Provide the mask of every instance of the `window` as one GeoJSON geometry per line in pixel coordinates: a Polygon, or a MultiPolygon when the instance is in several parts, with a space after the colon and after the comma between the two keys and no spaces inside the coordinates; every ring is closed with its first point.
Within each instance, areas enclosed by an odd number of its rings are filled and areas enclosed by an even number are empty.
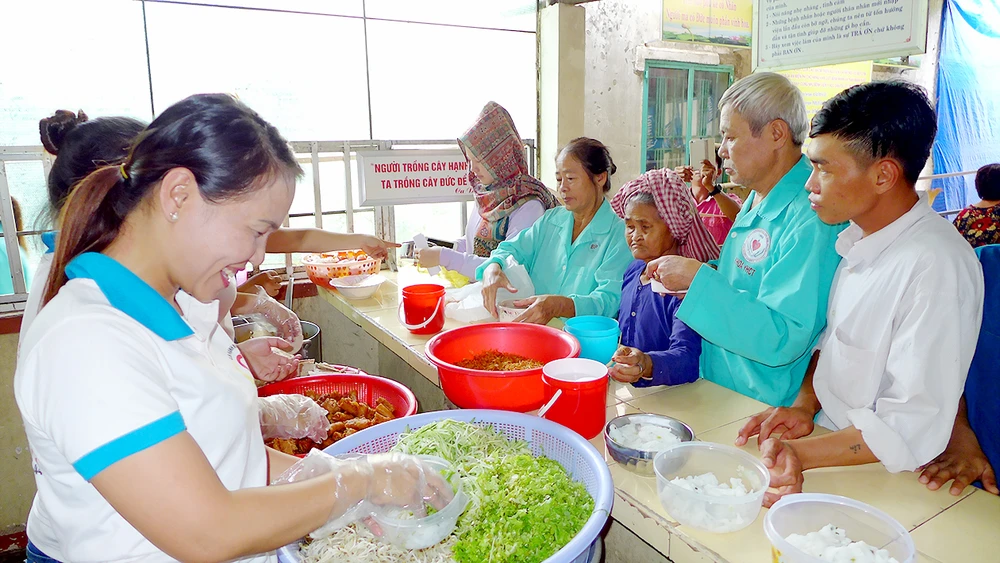
{"type": "MultiPolygon", "coordinates": [[[[461,203],[362,209],[354,151],[431,140],[437,145],[451,143],[469,127],[486,101],[494,100],[509,110],[523,139],[537,138],[535,0],[472,2],[465,0],[91,0],[84,2],[37,0],[6,5],[0,29],[0,50],[14,54],[0,68],[0,162],[7,191],[0,189],[0,248],[4,248],[3,232],[13,233],[11,195],[21,207],[24,266],[29,272],[44,251],[38,233],[51,228],[45,183],[51,159],[39,146],[38,121],[58,109],[83,110],[91,117],[126,115],[147,121],[172,103],[198,92],[232,92],[276,126],[293,144],[304,169],[289,216],[291,227],[315,227],[320,216],[323,229],[362,232],[406,241],[419,231],[436,238],[455,239],[463,235],[468,206],[461,203]]],[[[10,311],[25,295],[0,295],[0,313],[10,311]]],[[[0,267],[0,289],[17,259],[13,257],[0,267]]],[[[286,257],[269,255],[264,266],[284,267],[286,257]]]]}
{"type": "Polygon", "coordinates": [[[720,142],[718,101],[732,82],[733,68],[728,66],[709,66],[648,60],[646,66],[644,89],[644,115],[643,151],[644,171],[660,168],[671,168],[689,163],[689,149],[691,138],[713,138],[720,142]]]}

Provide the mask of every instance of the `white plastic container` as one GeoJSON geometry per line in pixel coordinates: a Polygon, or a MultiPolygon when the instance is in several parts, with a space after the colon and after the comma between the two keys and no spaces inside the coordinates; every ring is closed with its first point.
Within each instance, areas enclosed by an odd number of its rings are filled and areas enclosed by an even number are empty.
{"type": "Polygon", "coordinates": [[[680,443],[658,453],[653,462],[659,496],[664,509],[681,524],[716,533],[723,533],[737,531],[751,524],[756,518],[760,510],[765,492],[769,485],[770,475],[763,463],[751,455],[734,447],[705,442],[692,441],[680,443]],[[683,479],[690,476],[697,476],[712,472],[721,483],[729,483],[732,478],[741,479],[748,492],[746,496],[715,496],[687,489],[670,482],[676,478],[683,479]]]}
{"type": "Polygon", "coordinates": [[[499,316],[499,321],[504,322],[511,322],[525,311],[527,310],[527,307],[520,308],[513,305],[517,299],[508,299],[497,304],[497,309],[499,316]]]}
{"type": "Polygon", "coordinates": [[[405,549],[423,549],[437,544],[450,535],[455,529],[457,520],[464,511],[468,503],[468,497],[462,490],[460,479],[448,462],[442,458],[435,456],[418,456],[429,466],[443,473],[450,473],[449,483],[453,486],[454,498],[450,503],[439,511],[420,519],[406,518],[396,518],[384,516],[374,516],[373,518],[382,531],[382,540],[405,549]]]}
{"type": "Polygon", "coordinates": [[[514,257],[508,257],[506,266],[504,272],[511,284],[517,291],[515,294],[502,288],[498,289],[496,295],[496,304],[513,299],[524,299],[534,296],[535,290],[533,283],[525,267],[512,258],[514,257]]]}
{"type": "Polygon", "coordinates": [[[387,279],[380,275],[365,275],[355,275],[339,278],[332,278],[329,283],[333,287],[347,299],[354,300],[360,300],[372,297],[387,279]]]}
{"type": "Polygon", "coordinates": [[[901,563],[913,563],[916,559],[915,545],[908,531],[897,521],[885,513],[869,505],[846,497],[825,494],[801,493],[784,497],[774,504],[765,517],[764,530],[772,546],[772,562],[777,563],[824,563],[822,559],[804,553],[787,542],[785,538],[792,534],[805,535],[819,530],[829,524],[843,529],[851,540],[864,542],[874,547],[887,550],[891,556],[901,563]]]}

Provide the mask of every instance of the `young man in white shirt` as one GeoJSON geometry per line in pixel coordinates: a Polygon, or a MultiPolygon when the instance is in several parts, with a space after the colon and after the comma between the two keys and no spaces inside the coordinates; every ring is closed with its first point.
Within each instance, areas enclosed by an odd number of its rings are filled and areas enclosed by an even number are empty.
{"type": "Polygon", "coordinates": [[[882,462],[890,472],[911,471],[930,461],[946,448],[980,329],[984,293],[983,274],[976,255],[948,221],[938,216],[915,189],[916,180],[928,157],[936,131],[936,115],[922,89],[903,82],[876,82],[849,88],[826,102],[813,119],[807,154],[814,168],[806,186],[812,207],[823,222],[834,224],[850,220],[852,224],[838,236],[836,251],[843,257],[831,289],[826,331],[797,399],[790,408],[769,409],[749,419],[735,442],[743,446],[752,435],[759,435],[759,446],[776,492],[768,492],[764,503],[769,506],[784,494],[802,491],[805,469],[882,462]],[[834,432],[811,437],[814,420],[834,432]]]}

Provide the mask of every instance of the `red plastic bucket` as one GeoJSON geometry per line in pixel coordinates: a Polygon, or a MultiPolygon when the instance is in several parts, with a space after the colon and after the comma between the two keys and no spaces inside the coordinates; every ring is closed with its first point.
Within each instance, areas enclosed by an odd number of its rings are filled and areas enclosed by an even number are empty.
{"type": "Polygon", "coordinates": [[[581,358],[569,358],[549,362],[543,368],[543,380],[545,403],[549,402],[557,392],[561,391],[560,395],[543,417],[570,428],[589,440],[601,433],[605,425],[608,382],[608,371],[606,366],[597,361],[581,358]]]}
{"type": "Polygon", "coordinates": [[[444,304],[445,290],[443,286],[435,284],[418,284],[409,286],[403,288],[399,314],[401,323],[413,334],[424,335],[435,334],[442,330],[445,321],[444,316],[445,305],[444,304]]]}

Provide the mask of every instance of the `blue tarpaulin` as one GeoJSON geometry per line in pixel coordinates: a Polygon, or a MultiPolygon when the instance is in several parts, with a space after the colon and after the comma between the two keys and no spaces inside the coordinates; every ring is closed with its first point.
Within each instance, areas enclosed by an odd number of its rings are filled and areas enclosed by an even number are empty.
{"type": "MultiPolygon", "coordinates": [[[[996,0],[945,0],[943,16],[937,85],[938,134],[933,148],[934,170],[936,174],[975,170],[986,164],[1000,161],[1000,2],[996,0]]],[[[943,188],[943,193],[934,202],[935,209],[939,211],[959,209],[977,201],[973,174],[934,181],[934,187],[943,188]]]]}

